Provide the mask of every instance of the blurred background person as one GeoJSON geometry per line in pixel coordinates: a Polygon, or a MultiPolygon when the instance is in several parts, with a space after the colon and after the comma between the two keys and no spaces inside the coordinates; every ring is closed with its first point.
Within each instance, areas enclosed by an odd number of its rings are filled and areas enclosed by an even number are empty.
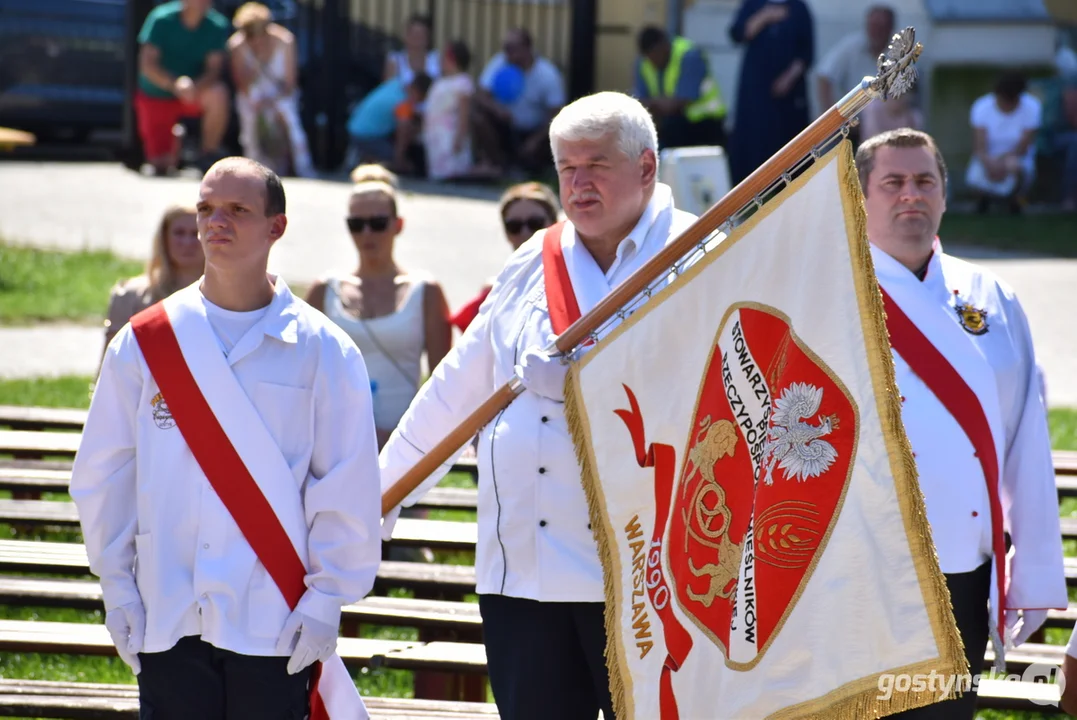
{"type": "Polygon", "coordinates": [[[229,29],[228,19],[212,8],[212,0],[176,0],[158,5],[148,15],[139,33],[138,86],[134,99],[137,127],[147,162],[159,176],[176,169],[178,143],[172,128],[183,118],[201,118],[202,170],[206,169],[221,156],[220,148],[228,126],[231,109],[229,91],[222,80],[229,29]]]}
{"type": "Polygon", "coordinates": [[[731,182],[736,185],[761,165],[809,124],[806,76],[814,61],[813,18],[804,0],[743,0],[728,33],[734,43],[745,46],[739,82],[733,136],[729,148],[731,182]]]}
{"type": "Polygon", "coordinates": [[[923,114],[916,106],[916,94],[914,89],[900,96],[884,101],[878,100],[869,104],[859,115],[860,122],[857,127],[857,144],[884,132],[905,128],[923,130],[923,114]]]}
{"type": "Polygon", "coordinates": [[[428,176],[436,181],[468,176],[473,168],[470,115],[472,97],[475,91],[474,81],[469,74],[472,53],[464,42],[456,40],[443,50],[441,62],[441,77],[434,81],[428,93],[422,127],[422,137],[425,148],[428,176]]]}
{"type": "Polygon", "coordinates": [[[173,205],[166,209],[159,223],[152,242],[151,256],[144,273],[119,283],[111,289],[105,324],[105,348],[133,315],[198,280],[203,275],[205,260],[198,238],[195,207],[186,205],[173,205]]]}
{"type": "Polygon", "coordinates": [[[979,193],[977,212],[986,213],[993,200],[1003,200],[1012,214],[1020,213],[1024,198],[1035,176],[1035,150],[1034,141],[1041,124],[1042,108],[1040,101],[1026,91],[1026,78],[1018,72],[1007,72],[1000,76],[993,91],[975,100],[970,111],[970,122],[973,132],[973,154],[966,171],[966,184],[979,193]]]}
{"type": "Polygon", "coordinates": [[[435,80],[440,74],[441,61],[438,53],[432,46],[432,28],[430,20],[425,15],[415,14],[408,19],[404,32],[403,50],[389,52],[386,57],[383,74],[383,82],[396,78],[400,80],[403,86],[409,86],[417,74],[424,74],[435,80]]]}
{"type": "MultiPolygon", "coordinates": [[[[895,30],[896,17],[893,9],[885,5],[873,5],[866,11],[864,29],[846,36],[822,57],[816,70],[816,88],[820,113],[824,112],[854,87],[858,85],[865,76],[874,77],[878,74],[877,58],[886,48],[895,30]]],[[[886,104],[879,100],[870,105],[886,104]]]]}
{"type": "MultiPolygon", "coordinates": [[[[557,222],[559,217],[559,204],[556,193],[547,185],[537,182],[529,182],[511,186],[502,195],[499,205],[499,210],[505,232],[506,238],[514,251],[532,236],[557,222]]],[[[492,288],[492,281],[488,281],[477,296],[460,308],[452,317],[451,322],[462,333],[477,315],[480,307],[492,288]]]]}
{"type": "Polygon", "coordinates": [[[370,378],[379,448],[386,441],[419,389],[422,379],[421,361],[425,353],[428,368],[433,369],[450,349],[452,340],[447,304],[442,288],[427,273],[404,270],[395,262],[394,242],[404,227],[404,219],[400,217],[394,176],[379,165],[355,168],[351,176],[355,184],[348,202],[347,227],[358,253],[358,265],[355,271],[321,280],[312,285],[305,300],[324,313],[351,337],[362,353],[370,378]]]}
{"type": "Polygon", "coordinates": [[[673,147],[726,145],[724,122],[726,109],[719,86],[711,74],[707,58],[703,50],[684,37],[671,38],[663,29],[649,25],[640,32],[637,41],[640,57],[637,62],[634,94],[651,113],[656,122],[660,148],[673,147]]]}
{"type": "Polygon", "coordinates": [[[564,104],[566,96],[562,72],[549,59],[535,54],[531,33],[522,27],[506,32],[501,51],[492,57],[481,73],[474,103],[473,132],[476,148],[483,160],[507,172],[516,166],[529,173],[539,173],[552,166],[548,132],[550,122],[564,104]]]}
{"type": "Polygon", "coordinates": [[[240,140],[245,155],[273,169],[280,175],[294,174],[309,178],[315,174],[304,129],[298,111],[296,42],[292,33],[272,20],[271,10],[259,2],[248,2],[237,8],[233,22],[237,30],[229,40],[232,76],[237,91],[236,107],[240,123],[240,140]]]}

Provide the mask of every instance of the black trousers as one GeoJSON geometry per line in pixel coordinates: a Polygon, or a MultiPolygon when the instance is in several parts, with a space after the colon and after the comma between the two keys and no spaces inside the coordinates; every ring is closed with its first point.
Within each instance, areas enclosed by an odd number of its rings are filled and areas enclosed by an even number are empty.
{"type": "Polygon", "coordinates": [[[608,673],[604,656],[606,641],[603,603],[540,602],[499,595],[480,595],[479,600],[491,687],[502,720],[596,720],[600,708],[606,720],[614,720],[608,673]]]}
{"type": "MultiPolygon", "coordinates": [[[[969,666],[969,673],[974,677],[982,672],[989,633],[989,615],[988,606],[991,576],[991,563],[987,562],[972,572],[944,575],[950,594],[955,620],[963,642],[969,666]]],[[[974,689],[965,692],[961,697],[888,716],[905,720],[972,720],[975,716],[977,695],[974,689]]]]}
{"type": "Polygon", "coordinates": [[[251,718],[270,720],[304,720],[309,715],[309,684],[312,666],[292,676],[286,673],[287,657],[250,656],[219,649],[194,636],[183,638],[172,648],[162,653],[140,653],[141,671],[137,677],[140,696],[140,720],[237,720],[251,718]]]}

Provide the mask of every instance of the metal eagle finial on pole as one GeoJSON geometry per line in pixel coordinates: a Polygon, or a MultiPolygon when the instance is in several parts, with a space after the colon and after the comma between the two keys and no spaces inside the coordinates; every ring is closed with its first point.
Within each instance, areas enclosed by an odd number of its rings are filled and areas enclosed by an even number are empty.
{"type": "MultiPolygon", "coordinates": [[[[868,104],[875,100],[894,98],[909,90],[916,80],[915,63],[924,48],[915,39],[915,31],[911,26],[894,34],[888,47],[878,58],[876,78],[866,77],[854,88],[710,208],[688,229],[664,248],[558,337],[555,343],[557,351],[567,355],[621,312],[623,308],[663,277],[683,258],[706,245],[713,234],[736,219],[747,208],[760,206],[771,190],[783,188],[790,178],[790,171],[816,155],[818,149],[844,130],[868,104]]],[[[398,505],[436,469],[445,463],[525,389],[519,379],[515,378],[498,389],[382,495],[382,514],[387,514],[398,505]]]]}

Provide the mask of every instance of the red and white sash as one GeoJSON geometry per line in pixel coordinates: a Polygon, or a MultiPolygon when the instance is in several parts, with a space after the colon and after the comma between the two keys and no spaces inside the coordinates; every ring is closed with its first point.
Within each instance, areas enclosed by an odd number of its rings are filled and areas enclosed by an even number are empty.
{"type": "MultiPolygon", "coordinates": [[[[1000,475],[999,456],[993,431],[979,397],[962,375],[884,288],[880,286],[887,318],[887,326],[892,346],[947,410],[965,433],[974,449],[986,482],[991,512],[992,541],[995,570],[995,586],[992,590],[993,608],[996,614],[996,627],[1000,641],[1005,639],[1006,569],[1006,558],[1003,519],[1000,497],[1000,475]]],[[[995,652],[1003,652],[1000,646],[995,652]]]]}
{"type": "MultiPolygon", "coordinates": [[[[144,357],[183,438],[206,477],[292,610],[305,593],[306,551],[306,526],[294,481],[284,459],[263,422],[219,352],[192,352],[186,358],[181,346],[204,347],[212,331],[199,305],[183,301],[187,294],[182,292],[141,312],[131,320],[132,329],[144,357]],[[237,449],[230,437],[254,437],[237,449]],[[212,392],[203,395],[202,387],[212,385],[212,392]]],[[[311,720],[365,720],[370,717],[341,658],[337,654],[315,667],[311,692],[311,720]]]]}

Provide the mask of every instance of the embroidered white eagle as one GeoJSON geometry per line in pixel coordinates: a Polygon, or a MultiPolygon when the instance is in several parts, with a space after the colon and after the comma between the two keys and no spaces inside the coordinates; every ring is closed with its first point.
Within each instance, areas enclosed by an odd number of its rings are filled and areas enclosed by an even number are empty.
{"type": "Polygon", "coordinates": [[[810,477],[817,477],[826,472],[837,458],[838,454],[834,447],[822,438],[838,427],[838,416],[819,416],[817,426],[804,421],[818,412],[823,396],[823,389],[806,383],[791,383],[775,402],[771,417],[772,422],[763,451],[762,461],[765,465],[764,484],[773,485],[773,472],[776,467],[783,470],[786,479],[794,478],[802,482],[810,477]]]}

